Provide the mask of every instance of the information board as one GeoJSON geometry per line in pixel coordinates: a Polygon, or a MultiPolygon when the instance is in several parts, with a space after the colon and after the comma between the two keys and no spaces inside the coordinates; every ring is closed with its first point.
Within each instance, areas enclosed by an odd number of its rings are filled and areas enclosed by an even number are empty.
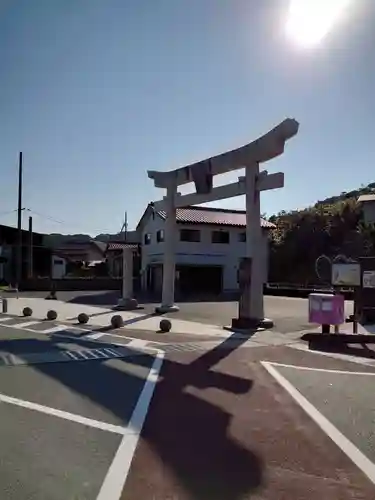
{"type": "Polygon", "coordinates": [[[360,286],[360,263],[332,263],[332,285],[337,286],[360,286]]]}
{"type": "Polygon", "coordinates": [[[363,282],[363,288],[375,288],[375,271],[363,271],[363,279],[362,284],[363,282]]]}

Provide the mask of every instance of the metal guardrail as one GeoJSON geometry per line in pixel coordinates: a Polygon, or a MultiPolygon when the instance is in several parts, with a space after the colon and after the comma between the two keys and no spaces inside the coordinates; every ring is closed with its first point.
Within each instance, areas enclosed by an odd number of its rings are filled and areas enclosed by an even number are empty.
{"type": "MultiPolygon", "coordinates": [[[[301,284],[281,283],[266,283],[266,287],[270,289],[279,289],[302,290],[318,290],[333,291],[334,287],[330,285],[318,284],[305,285],[301,284]]],[[[348,292],[353,291],[353,288],[348,286],[344,286],[337,288],[336,286],[335,290],[340,290],[348,292]]]]}
{"type": "Polygon", "coordinates": [[[320,284],[312,285],[304,285],[281,283],[267,283],[264,288],[265,295],[269,295],[291,297],[295,297],[306,298],[312,293],[333,293],[335,292],[344,295],[345,300],[353,300],[354,296],[354,289],[350,287],[346,287],[334,288],[329,285],[320,284]]]}

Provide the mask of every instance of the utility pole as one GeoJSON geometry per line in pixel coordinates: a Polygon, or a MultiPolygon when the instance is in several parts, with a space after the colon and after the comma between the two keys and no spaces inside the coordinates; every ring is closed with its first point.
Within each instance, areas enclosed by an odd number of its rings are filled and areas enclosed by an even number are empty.
{"type": "Polygon", "coordinates": [[[22,277],[22,188],[23,166],[23,156],[21,151],[19,154],[19,163],[18,186],[18,200],[17,221],[18,237],[16,253],[16,287],[18,288],[20,284],[22,277]]]}
{"type": "Polygon", "coordinates": [[[28,277],[30,280],[33,276],[33,223],[32,216],[29,216],[29,239],[28,244],[29,242],[28,263],[28,277]]]}
{"type": "Polygon", "coordinates": [[[123,233],[124,241],[128,240],[127,239],[127,230],[128,226],[127,219],[127,211],[125,211],[124,218],[124,223],[122,225],[121,229],[120,234],[123,233]]]}
{"type": "Polygon", "coordinates": [[[127,231],[128,227],[127,216],[127,211],[125,211],[124,226],[124,238],[126,242],[127,240],[127,231]]]}

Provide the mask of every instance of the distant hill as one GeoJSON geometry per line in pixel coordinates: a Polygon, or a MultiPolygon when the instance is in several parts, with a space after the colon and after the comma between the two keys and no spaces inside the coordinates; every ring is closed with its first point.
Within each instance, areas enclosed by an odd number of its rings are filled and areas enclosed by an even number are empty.
{"type": "MultiPolygon", "coordinates": [[[[124,240],[124,233],[108,234],[103,233],[93,237],[89,235],[85,234],[68,234],[52,233],[44,236],[46,245],[52,248],[57,248],[61,247],[65,245],[69,242],[86,242],[92,240],[100,241],[106,243],[109,241],[119,241],[124,240]]],[[[135,231],[129,231],[127,235],[127,241],[135,242],[136,238],[135,231]]]]}

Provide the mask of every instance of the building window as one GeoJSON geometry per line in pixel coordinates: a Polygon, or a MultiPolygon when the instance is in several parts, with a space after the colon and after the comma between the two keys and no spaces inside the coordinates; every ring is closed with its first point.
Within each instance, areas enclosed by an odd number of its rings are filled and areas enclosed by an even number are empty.
{"type": "Polygon", "coordinates": [[[189,242],[200,242],[200,232],[199,230],[189,229],[181,229],[180,232],[180,241],[189,242]]]}
{"type": "Polygon", "coordinates": [[[144,236],[144,243],[145,245],[149,245],[151,242],[151,235],[150,233],[146,233],[144,236]]]}
{"type": "Polygon", "coordinates": [[[156,234],[157,241],[158,243],[163,242],[164,242],[164,230],[158,230],[156,234]]]}
{"type": "Polygon", "coordinates": [[[229,244],[230,240],[228,231],[213,231],[212,234],[212,243],[227,244],[229,244]]]}
{"type": "Polygon", "coordinates": [[[238,241],[241,243],[245,243],[246,241],[246,232],[243,232],[239,233],[238,237],[238,241]]]}

